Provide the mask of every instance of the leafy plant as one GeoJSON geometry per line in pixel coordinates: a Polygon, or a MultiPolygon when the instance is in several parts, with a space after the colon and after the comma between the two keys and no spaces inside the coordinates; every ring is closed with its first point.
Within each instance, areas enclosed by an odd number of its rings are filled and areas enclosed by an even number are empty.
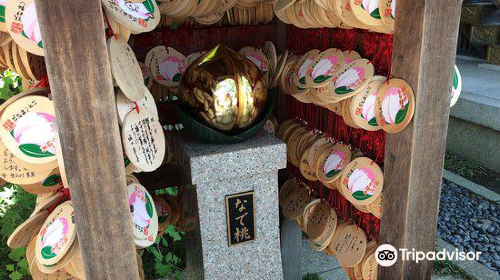
{"type": "Polygon", "coordinates": [[[21,77],[19,76],[15,73],[9,70],[6,70],[2,73],[0,73],[0,102],[2,102],[8,99],[16,94],[20,93],[22,89],[22,84],[21,77]]]}
{"type": "Polygon", "coordinates": [[[0,259],[1,263],[0,270],[0,279],[10,279],[14,280],[27,279],[29,274],[28,263],[25,256],[26,248],[20,248],[11,250],[6,244],[8,238],[19,224],[25,221],[31,214],[36,197],[26,192],[17,185],[7,184],[0,187],[0,223],[1,227],[0,232],[0,259]]]}

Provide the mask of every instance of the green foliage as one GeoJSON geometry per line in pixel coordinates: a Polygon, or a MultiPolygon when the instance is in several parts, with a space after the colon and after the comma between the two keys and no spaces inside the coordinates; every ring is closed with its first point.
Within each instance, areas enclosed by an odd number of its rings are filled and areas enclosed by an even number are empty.
{"type": "Polygon", "coordinates": [[[157,238],[154,245],[146,248],[142,256],[144,270],[148,279],[164,278],[180,280],[183,279],[183,272],[185,268],[185,245],[182,236],[186,234],[177,230],[173,225],[169,225],[165,231],[165,234],[161,237],[157,238]]]}
{"type": "Polygon", "coordinates": [[[317,274],[309,273],[305,275],[302,278],[302,280],[323,280],[323,278],[322,278],[317,274]]]}
{"type": "Polygon", "coordinates": [[[21,77],[9,70],[6,70],[2,73],[0,73],[0,102],[2,102],[8,99],[14,95],[20,93],[22,89],[21,84],[22,86],[21,77]]]}
{"type": "Polygon", "coordinates": [[[28,263],[25,256],[26,248],[20,248],[11,250],[6,244],[8,238],[18,225],[25,221],[31,214],[35,203],[36,196],[27,193],[17,185],[7,184],[0,187],[0,264],[0,279],[10,279],[14,280],[29,279],[25,276],[29,275],[28,263]]]}

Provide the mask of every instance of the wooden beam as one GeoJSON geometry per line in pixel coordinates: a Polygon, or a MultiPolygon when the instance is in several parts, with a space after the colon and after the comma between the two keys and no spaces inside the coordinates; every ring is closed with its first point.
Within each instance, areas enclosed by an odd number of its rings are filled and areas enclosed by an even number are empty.
{"type": "MultiPolygon", "coordinates": [[[[436,0],[414,1],[405,0],[397,3],[392,66],[392,77],[405,79],[412,87],[416,96],[416,109],[413,121],[406,129],[397,134],[387,134],[384,170],[384,215],[382,219],[380,244],[390,244],[398,248],[407,248],[425,252],[434,250],[435,236],[447,130],[449,114],[450,96],[462,0],[436,0]]],[[[417,263],[413,261],[402,261],[400,255],[395,265],[385,268],[380,266],[378,279],[430,279],[432,272],[432,262],[424,261],[417,263]]]]}
{"type": "Polygon", "coordinates": [[[115,279],[138,279],[138,274],[131,216],[126,197],[125,175],[122,149],[115,104],[111,74],[104,34],[101,0],[74,0],[70,3],[65,0],[37,0],[36,2],[50,84],[55,107],[59,137],[62,148],[62,153],[74,207],[79,242],[85,264],[86,278],[94,280],[115,279]]]}

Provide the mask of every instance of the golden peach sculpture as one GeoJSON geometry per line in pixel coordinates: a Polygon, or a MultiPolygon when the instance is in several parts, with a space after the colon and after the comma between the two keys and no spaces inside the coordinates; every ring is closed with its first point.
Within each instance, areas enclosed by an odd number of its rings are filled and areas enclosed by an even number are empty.
{"type": "Polygon", "coordinates": [[[180,98],[184,106],[188,105],[192,109],[190,114],[196,114],[210,126],[227,134],[235,134],[251,126],[266,103],[267,97],[267,87],[263,76],[257,66],[245,57],[223,45],[219,45],[213,49],[197,59],[189,66],[182,77],[179,89],[180,98]]]}

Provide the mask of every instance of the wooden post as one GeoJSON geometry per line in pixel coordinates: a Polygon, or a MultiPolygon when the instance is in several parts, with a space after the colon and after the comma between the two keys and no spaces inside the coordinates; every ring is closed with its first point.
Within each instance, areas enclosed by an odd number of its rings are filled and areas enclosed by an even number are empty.
{"type": "MultiPolygon", "coordinates": [[[[436,0],[414,1],[405,0],[397,3],[392,66],[392,77],[405,79],[413,89],[416,96],[414,121],[401,133],[387,135],[384,170],[384,212],[381,225],[380,244],[390,244],[398,248],[427,252],[434,250],[436,227],[448,121],[449,115],[450,95],[455,57],[462,0],[436,0]]],[[[387,268],[379,267],[378,279],[430,279],[433,270],[432,262],[424,261],[417,263],[413,261],[402,261],[400,253],[396,264],[387,268]]]]}
{"type": "Polygon", "coordinates": [[[133,237],[132,220],[126,198],[124,163],[112,84],[112,80],[105,39],[101,1],[97,0],[36,0],[37,12],[42,35],[46,61],[55,108],[62,155],[73,201],[79,242],[85,264],[86,278],[94,280],[109,279],[139,279],[133,237]]]}

